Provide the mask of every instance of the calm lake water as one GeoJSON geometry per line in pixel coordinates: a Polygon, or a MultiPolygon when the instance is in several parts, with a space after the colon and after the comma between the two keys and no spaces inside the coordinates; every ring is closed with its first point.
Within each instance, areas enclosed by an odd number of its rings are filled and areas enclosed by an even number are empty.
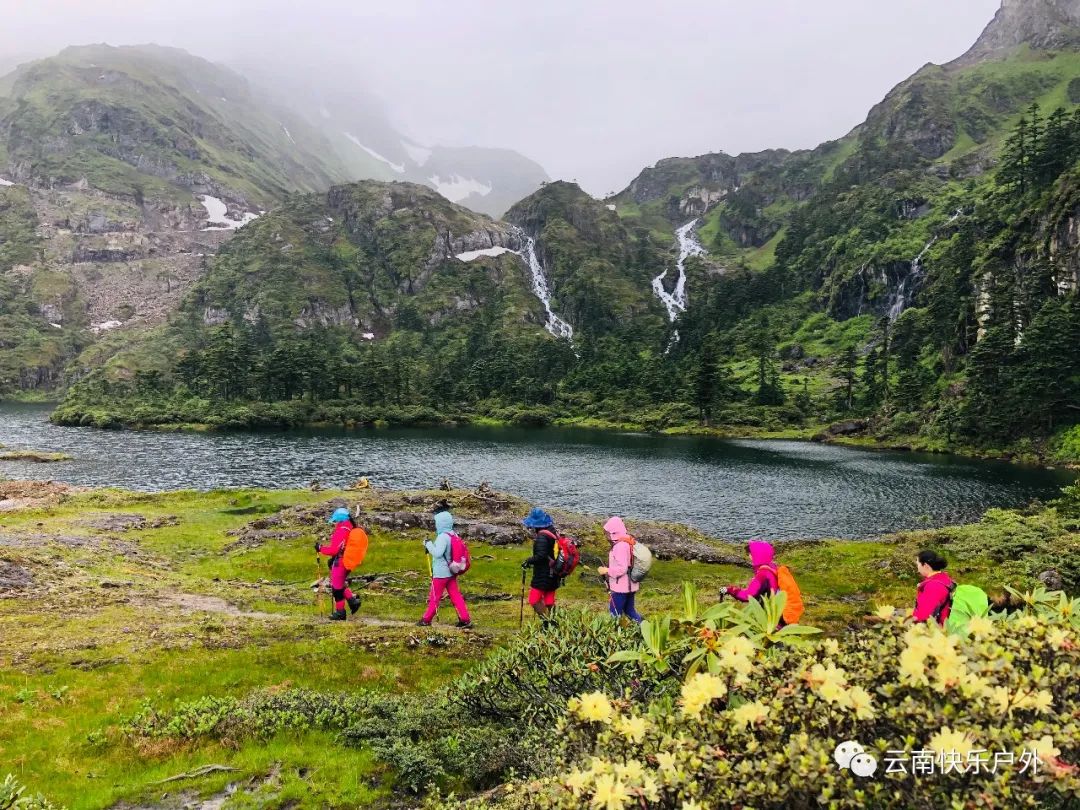
{"type": "Polygon", "coordinates": [[[303,487],[316,478],[325,485],[343,485],[366,475],[376,486],[390,488],[433,487],[446,476],[457,486],[474,486],[482,480],[543,505],[591,512],[689,523],[718,536],[735,539],[757,536],[773,539],[833,537],[865,538],[893,531],[975,520],[988,506],[1020,506],[1036,498],[1049,499],[1074,478],[1070,473],[943,456],[857,450],[805,442],[667,437],[581,430],[472,428],[340,430],[240,433],[186,433],[115,431],[49,425],[43,406],[0,405],[0,443],[9,447],[66,452],[75,460],[56,464],[0,462],[0,477],[58,480],[80,485],[113,486],[146,491],[251,486],[273,488],[303,487]]]}

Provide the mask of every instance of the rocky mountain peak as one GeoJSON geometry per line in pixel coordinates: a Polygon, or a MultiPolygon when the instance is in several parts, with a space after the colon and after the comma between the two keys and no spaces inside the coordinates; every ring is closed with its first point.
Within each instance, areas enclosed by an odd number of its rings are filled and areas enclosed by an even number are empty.
{"type": "Polygon", "coordinates": [[[1049,50],[1080,46],[1080,0],[1002,0],[1001,7],[973,47],[953,64],[964,66],[994,58],[1015,48],[1025,44],[1037,50],[1049,50]]]}

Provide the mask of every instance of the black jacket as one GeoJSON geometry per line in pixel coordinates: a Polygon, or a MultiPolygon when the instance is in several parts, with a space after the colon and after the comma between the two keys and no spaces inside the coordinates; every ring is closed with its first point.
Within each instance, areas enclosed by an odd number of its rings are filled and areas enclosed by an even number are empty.
{"type": "Polygon", "coordinates": [[[557,554],[556,539],[558,533],[554,526],[546,529],[537,530],[534,536],[532,555],[525,563],[533,566],[533,574],[530,587],[546,592],[556,590],[561,584],[561,580],[552,574],[551,569],[552,564],[557,554]]]}

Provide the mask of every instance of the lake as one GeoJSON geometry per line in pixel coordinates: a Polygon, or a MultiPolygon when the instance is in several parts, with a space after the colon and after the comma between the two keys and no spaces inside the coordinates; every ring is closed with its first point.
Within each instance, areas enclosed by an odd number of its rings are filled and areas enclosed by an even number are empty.
{"type": "Polygon", "coordinates": [[[1071,473],[956,457],[854,449],[808,442],[674,437],[570,429],[458,428],[405,428],[360,430],[312,429],[283,432],[215,433],[104,430],[50,425],[45,405],[0,405],[0,445],[69,453],[75,460],[52,464],[0,461],[0,477],[56,480],[87,486],[109,486],[148,491],[234,487],[299,488],[317,480],[327,487],[344,485],[366,475],[375,486],[387,488],[435,487],[446,477],[455,485],[472,487],[482,481],[545,506],[690,524],[722,538],[868,538],[892,531],[974,521],[989,507],[1015,507],[1037,499],[1049,499],[1076,477],[1071,473]]]}

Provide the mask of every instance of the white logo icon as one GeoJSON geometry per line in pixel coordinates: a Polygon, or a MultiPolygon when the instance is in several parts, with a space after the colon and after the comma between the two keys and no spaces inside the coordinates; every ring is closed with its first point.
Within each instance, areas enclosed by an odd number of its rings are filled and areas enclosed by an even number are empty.
{"type": "Polygon", "coordinates": [[[834,760],[841,769],[850,769],[854,775],[865,778],[873,776],[877,769],[878,764],[876,758],[870,754],[866,753],[864,747],[856,741],[846,741],[838,745],[834,752],[834,760]]]}

